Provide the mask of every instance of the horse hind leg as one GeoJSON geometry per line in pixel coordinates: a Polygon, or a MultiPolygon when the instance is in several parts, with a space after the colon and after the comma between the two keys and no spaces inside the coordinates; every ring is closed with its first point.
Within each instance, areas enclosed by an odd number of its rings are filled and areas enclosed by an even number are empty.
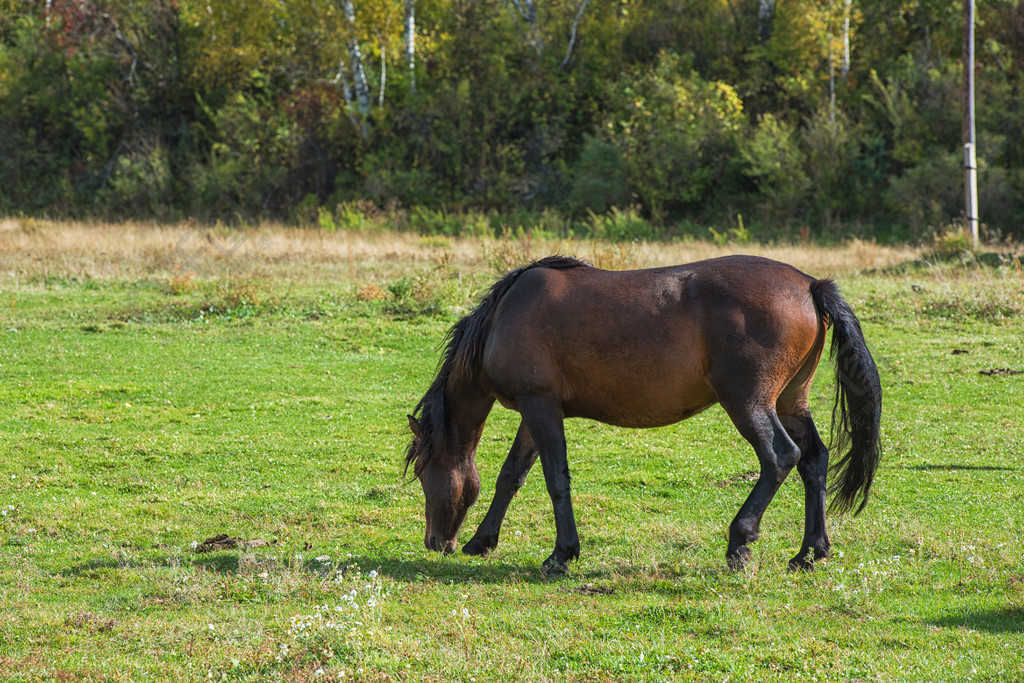
{"type": "Polygon", "coordinates": [[[494,497],[484,519],[471,540],[463,547],[462,552],[469,555],[485,556],[498,545],[501,527],[511,501],[520,488],[524,485],[528,474],[539,455],[529,431],[523,421],[519,428],[508,455],[497,478],[494,497]]]}
{"type": "Polygon", "coordinates": [[[760,475],[753,489],[730,525],[729,542],[726,558],[730,568],[736,570],[744,568],[752,557],[748,545],[759,538],[761,520],[766,509],[790,471],[798,462],[801,451],[781,423],[773,407],[768,407],[758,410],[730,409],[729,405],[722,403],[741,434],[754,448],[760,464],[760,475]]]}
{"type": "Polygon", "coordinates": [[[805,494],[805,520],[804,535],[800,551],[789,563],[790,570],[809,570],[814,568],[814,561],[830,557],[830,543],[825,524],[827,476],[829,460],[829,451],[821,439],[812,418],[808,412],[796,416],[782,418],[788,433],[799,446],[801,454],[797,468],[803,482],[805,494]]]}

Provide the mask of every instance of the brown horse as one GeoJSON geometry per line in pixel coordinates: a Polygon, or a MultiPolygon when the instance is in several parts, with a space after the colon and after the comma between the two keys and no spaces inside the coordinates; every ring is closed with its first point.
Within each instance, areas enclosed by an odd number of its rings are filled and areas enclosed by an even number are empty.
{"type": "Polygon", "coordinates": [[[452,327],[435,380],[408,419],[413,436],[406,459],[423,486],[426,503],[426,547],[450,554],[455,548],[458,531],[481,486],[474,458],[484,425],[495,400],[523,417],[497,481],[495,496],[481,525],[462,552],[482,556],[496,547],[507,507],[539,456],[554,510],[557,541],[543,568],[560,574],[579,554],[580,546],[572,506],[563,419],[578,416],[624,427],[649,428],[673,424],[720,402],[741,435],[755,448],[761,475],[731,525],[726,559],[734,569],[746,565],[764,512],[790,470],[796,465],[805,489],[805,529],[801,550],[790,562],[790,569],[807,568],[829,555],[830,543],[825,527],[826,475],[834,473],[832,508],[840,512],[865,506],[880,456],[881,384],[858,321],[832,281],[815,279],[786,264],[756,257],[730,256],[680,266],[620,272],[604,271],[572,258],[550,257],[513,271],[493,286],[476,309],[452,327]],[[829,456],[808,410],[808,392],[831,326],[837,381],[832,423],[835,450],[847,452],[829,469],[829,456]]]}

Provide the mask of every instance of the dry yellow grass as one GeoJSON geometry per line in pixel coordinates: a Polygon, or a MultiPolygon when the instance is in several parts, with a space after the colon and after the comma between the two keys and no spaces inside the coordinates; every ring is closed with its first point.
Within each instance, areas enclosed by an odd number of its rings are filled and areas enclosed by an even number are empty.
{"type": "Polygon", "coordinates": [[[401,232],[327,233],[269,224],[246,230],[201,227],[186,223],[171,226],[141,223],[99,223],[1,219],[0,224],[0,274],[7,283],[53,276],[99,279],[164,278],[172,288],[187,288],[193,277],[209,278],[255,272],[270,278],[304,282],[359,283],[407,274],[410,268],[429,268],[442,262],[468,273],[497,272],[552,253],[572,254],[608,268],[651,267],[686,262],[733,253],[756,254],[786,262],[817,276],[839,276],[863,269],[888,266],[918,257],[921,250],[909,247],[887,247],[855,239],[838,246],[797,245],[717,245],[707,242],[609,244],[582,239],[556,240],[516,238],[498,239],[425,237],[401,232]]]}

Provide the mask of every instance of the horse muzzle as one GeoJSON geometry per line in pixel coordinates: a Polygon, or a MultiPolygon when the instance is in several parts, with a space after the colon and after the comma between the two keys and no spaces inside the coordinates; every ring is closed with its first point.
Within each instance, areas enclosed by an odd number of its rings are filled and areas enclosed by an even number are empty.
{"type": "Polygon", "coordinates": [[[431,535],[426,538],[425,542],[426,548],[446,555],[454,552],[456,547],[456,539],[454,538],[443,540],[434,535],[431,535]]]}

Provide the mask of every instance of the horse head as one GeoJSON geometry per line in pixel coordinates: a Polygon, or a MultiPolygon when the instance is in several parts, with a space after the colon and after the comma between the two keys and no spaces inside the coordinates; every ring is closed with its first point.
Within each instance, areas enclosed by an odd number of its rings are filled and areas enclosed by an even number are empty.
{"type": "Polygon", "coordinates": [[[458,533],[469,508],[476,502],[480,489],[480,481],[474,458],[459,457],[445,448],[437,448],[432,435],[410,414],[409,424],[413,437],[406,463],[414,463],[414,475],[419,479],[425,495],[425,510],[426,526],[424,542],[428,549],[448,554],[455,551],[458,533]]]}

